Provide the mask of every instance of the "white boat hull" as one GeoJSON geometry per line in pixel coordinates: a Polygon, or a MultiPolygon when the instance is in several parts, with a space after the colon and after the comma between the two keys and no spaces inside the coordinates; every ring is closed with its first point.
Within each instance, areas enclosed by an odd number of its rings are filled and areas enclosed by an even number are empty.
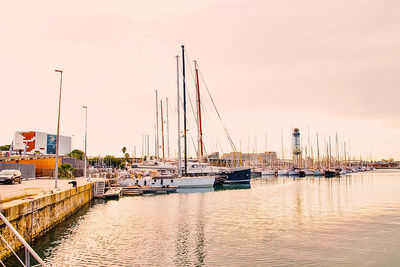
{"type": "Polygon", "coordinates": [[[289,176],[299,176],[300,175],[299,171],[289,171],[289,176]]]}
{"type": "Polygon", "coordinates": [[[179,188],[206,188],[213,187],[215,182],[215,176],[204,176],[202,177],[191,177],[169,178],[150,178],[150,177],[139,179],[129,179],[118,181],[119,185],[126,186],[138,185],[143,186],[175,186],[179,188]]]}
{"type": "Polygon", "coordinates": [[[324,174],[324,172],[323,171],[315,170],[314,172],[313,170],[314,176],[323,176],[324,174]]]}
{"type": "Polygon", "coordinates": [[[288,176],[289,175],[289,171],[283,170],[278,170],[278,176],[288,176]]]}
{"type": "Polygon", "coordinates": [[[275,172],[273,171],[268,170],[266,171],[261,171],[261,175],[264,176],[274,176],[275,174],[275,172]]]}

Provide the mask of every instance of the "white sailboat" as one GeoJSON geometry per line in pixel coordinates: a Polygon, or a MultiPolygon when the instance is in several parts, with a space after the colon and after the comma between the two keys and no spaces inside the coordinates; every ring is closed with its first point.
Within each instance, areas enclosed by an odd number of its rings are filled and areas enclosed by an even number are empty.
{"type": "Polygon", "coordinates": [[[191,177],[185,177],[163,176],[157,176],[153,177],[146,177],[139,179],[128,179],[117,182],[122,186],[132,186],[136,185],[143,186],[158,186],[162,187],[163,186],[167,187],[170,186],[175,186],[179,188],[209,188],[214,186],[215,180],[215,176],[191,177]]]}
{"type": "Polygon", "coordinates": [[[283,170],[278,170],[277,172],[278,176],[288,176],[289,175],[289,171],[285,169],[281,169],[283,170]]]}
{"type": "MultiPolygon", "coordinates": [[[[128,179],[117,182],[123,186],[137,185],[144,186],[175,186],[179,188],[206,188],[213,187],[216,179],[215,175],[201,176],[182,176],[181,159],[181,150],[180,141],[181,137],[180,130],[180,110],[179,81],[179,58],[180,57],[176,56],[177,60],[177,101],[178,123],[178,155],[177,168],[178,172],[177,176],[164,175],[151,177],[146,177],[139,179],[128,179]]],[[[185,71],[184,46],[182,46],[182,54],[183,84],[184,98],[183,96],[184,109],[184,113],[186,114],[185,71]]],[[[185,157],[184,159],[185,163],[184,170],[187,175],[187,154],[186,147],[187,149],[186,131],[186,116],[184,116],[184,131],[185,151],[185,157]]],[[[158,100],[156,100],[157,105],[156,109],[157,117],[156,121],[157,125],[156,129],[158,130],[158,105],[158,100]]],[[[156,148],[156,155],[158,155],[158,149],[156,148]]],[[[158,141],[158,137],[156,143],[157,147],[158,141]]],[[[157,131],[156,135],[158,136],[158,131],[157,131]]]]}
{"type": "Polygon", "coordinates": [[[265,169],[261,171],[261,176],[272,176],[276,175],[276,172],[273,170],[269,169],[265,169]]]}

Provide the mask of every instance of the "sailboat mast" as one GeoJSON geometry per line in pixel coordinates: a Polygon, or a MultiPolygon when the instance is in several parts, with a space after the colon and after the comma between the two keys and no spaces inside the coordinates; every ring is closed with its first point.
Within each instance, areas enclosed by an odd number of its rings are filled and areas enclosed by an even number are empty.
{"type": "Polygon", "coordinates": [[[199,161],[200,162],[202,162],[203,158],[203,145],[202,134],[203,136],[202,129],[201,109],[201,102],[199,86],[198,70],[197,61],[194,61],[196,77],[197,97],[197,105],[198,109],[197,113],[198,121],[198,151],[199,157],[198,155],[199,161]]]}
{"type": "Polygon", "coordinates": [[[281,127],[281,148],[282,152],[281,150],[282,154],[281,154],[282,156],[282,165],[284,168],[284,155],[283,140],[283,131],[281,127]]]}
{"type": "Polygon", "coordinates": [[[181,163],[181,145],[180,140],[181,142],[180,123],[180,103],[179,84],[179,57],[177,54],[176,58],[177,68],[177,120],[178,128],[178,153],[177,151],[178,157],[178,177],[181,176],[181,170],[182,172],[181,163]]]}
{"type": "Polygon", "coordinates": [[[163,112],[162,100],[160,101],[161,109],[161,120],[162,136],[162,149],[163,157],[163,161],[165,161],[165,154],[164,139],[164,127],[163,112]]]}
{"type": "Polygon", "coordinates": [[[167,132],[167,156],[169,160],[170,158],[170,154],[169,137],[169,121],[168,110],[169,106],[168,101],[168,96],[166,99],[166,114],[167,120],[166,118],[167,132]]]}
{"type": "Polygon", "coordinates": [[[329,169],[331,169],[331,139],[329,135],[329,169]]]}
{"type": "Polygon", "coordinates": [[[157,90],[155,90],[156,94],[156,128],[155,126],[156,130],[156,134],[155,147],[155,158],[158,159],[159,157],[159,141],[158,130],[159,132],[158,127],[158,94],[157,90]]]}
{"type": "Polygon", "coordinates": [[[181,46],[182,50],[182,60],[183,80],[183,99],[184,119],[184,162],[184,174],[187,175],[187,127],[186,108],[186,93],[185,74],[185,62],[184,45],[181,46]]]}
{"type": "Polygon", "coordinates": [[[318,164],[318,168],[320,168],[320,159],[319,146],[318,133],[316,134],[317,142],[317,152],[318,164]]]}

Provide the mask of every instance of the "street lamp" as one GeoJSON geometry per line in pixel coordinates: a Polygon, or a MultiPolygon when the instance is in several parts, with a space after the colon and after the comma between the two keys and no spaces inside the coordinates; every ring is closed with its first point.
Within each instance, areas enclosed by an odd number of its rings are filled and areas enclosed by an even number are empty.
{"type": "Polygon", "coordinates": [[[63,71],[61,70],[56,70],[54,71],[60,73],[60,87],[59,100],[58,119],[57,129],[56,146],[56,153],[55,172],[55,188],[57,188],[58,174],[58,162],[59,144],[59,135],[60,117],[61,100],[62,82],[62,77],[63,71]]]}
{"type": "Polygon", "coordinates": [[[87,174],[87,106],[83,106],[81,107],[85,109],[85,117],[86,115],[85,122],[85,150],[84,167],[84,177],[86,180],[87,174]]]}

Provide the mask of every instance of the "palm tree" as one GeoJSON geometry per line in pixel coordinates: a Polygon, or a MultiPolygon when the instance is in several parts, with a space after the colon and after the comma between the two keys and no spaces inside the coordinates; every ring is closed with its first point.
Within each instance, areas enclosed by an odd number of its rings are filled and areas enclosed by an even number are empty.
{"type": "Polygon", "coordinates": [[[58,167],[58,172],[60,177],[69,178],[75,177],[73,176],[73,172],[76,169],[73,169],[71,164],[67,163],[68,164],[63,164],[58,167]]]}
{"type": "Polygon", "coordinates": [[[125,156],[126,149],[127,151],[126,147],[124,147],[123,146],[122,151],[125,156]]]}

